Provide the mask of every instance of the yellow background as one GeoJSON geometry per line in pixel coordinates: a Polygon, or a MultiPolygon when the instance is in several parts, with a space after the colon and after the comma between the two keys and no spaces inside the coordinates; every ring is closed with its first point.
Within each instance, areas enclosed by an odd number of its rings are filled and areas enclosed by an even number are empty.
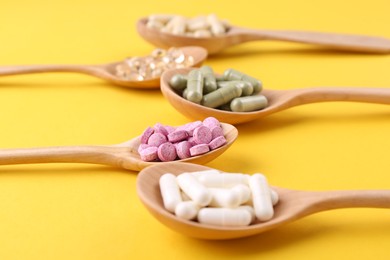
{"type": "MultiPolygon", "coordinates": [[[[226,241],[206,241],[188,238],[165,227],[151,216],[138,199],[135,188],[137,173],[98,165],[66,164],[0,166],[0,259],[161,259],[292,259],[389,259],[390,209],[342,209],[314,215],[267,233],[248,238],[226,241]]],[[[353,1],[327,0],[266,1],[244,0],[236,1],[214,0],[161,1],[87,0],[50,1],[46,0],[2,0],[0,4],[0,65],[35,64],[97,64],[122,60],[126,56],[148,55],[154,48],[139,37],[135,29],[137,18],[154,13],[175,13],[190,16],[215,12],[218,16],[243,27],[277,29],[297,29],[378,35],[390,38],[389,0],[353,1]]],[[[261,172],[267,175],[271,184],[288,188],[309,190],[350,189],[390,189],[390,107],[385,105],[334,102],[301,106],[238,127],[240,137],[224,155],[207,165],[226,171],[250,173],[261,172]]],[[[190,121],[171,107],[158,90],[146,91],[118,87],[88,76],[71,74],[43,74],[0,78],[0,107],[1,115],[0,148],[94,144],[116,144],[139,135],[145,128],[158,122],[171,125],[180,125],[190,121]]],[[[288,89],[316,86],[351,86],[390,87],[390,56],[335,52],[305,45],[271,42],[252,42],[233,47],[205,62],[219,72],[231,67],[242,70],[262,80],[266,89],[288,89]]]]}

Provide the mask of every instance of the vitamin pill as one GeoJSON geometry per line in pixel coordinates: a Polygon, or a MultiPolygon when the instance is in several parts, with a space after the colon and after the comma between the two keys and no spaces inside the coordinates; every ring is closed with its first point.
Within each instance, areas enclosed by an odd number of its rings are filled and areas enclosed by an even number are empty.
{"type": "Polygon", "coordinates": [[[217,137],[210,142],[209,145],[210,150],[214,150],[226,144],[227,142],[226,138],[224,136],[221,136],[217,137]]]}
{"type": "Polygon", "coordinates": [[[193,137],[196,144],[209,144],[212,139],[212,135],[211,131],[208,127],[204,126],[198,126],[193,132],[193,137]]]}
{"type": "Polygon", "coordinates": [[[270,188],[271,198],[272,204],[273,206],[277,204],[279,200],[279,196],[277,192],[275,190],[271,189],[270,188]]]}
{"type": "Polygon", "coordinates": [[[187,29],[190,31],[196,31],[200,30],[209,31],[207,30],[210,26],[207,20],[206,16],[197,16],[187,21],[187,29]]]}
{"type": "Polygon", "coordinates": [[[173,213],[175,212],[175,209],[178,204],[183,201],[182,200],[181,193],[178,185],[176,180],[176,176],[172,174],[169,173],[162,175],[159,180],[159,184],[162,197],[164,206],[167,210],[173,213]]]}
{"type": "Polygon", "coordinates": [[[191,157],[190,150],[190,149],[192,146],[190,142],[186,141],[183,141],[175,145],[176,148],[176,150],[177,156],[181,159],[185,159],[191,157]]]}
{"type": "Polygon", "coordinates": [[[268,104],[268,101],[266,97],[262,95],[255,95],[253,96],[239,97],[232,100],[230,104],[230,107],[232,111],[237,112],[248,112],[258,110],[265,108],[268,104]]]}
{"type": "Polygon", "coordinates": [[[148,22],[151,21],[158,21],[165,24],[166,23],[174,17],[176,15],[168,14],[153,14],[148,16],[148,22]]]}
{"type": "Polygon", "coordinates": [[[195,156],[200,155],[206,153],[210,151],[209,145],[205,144],[198,144],[196,145],[195,145],[190,148],[190,152],[191,156],[195,156]]]}
{"type": "Polygon", "coordinates": [[[193,33],[192,37],[193,36],[197,38],[204,38],[211,37],[212,35],[212,33],[208,30],[197,30],[193,33]]]}
{"type": "Polygon", "coordinates": [[[138,148],[137,150],[139,154],[142,150],[143,150],[151,146],[147,144],[143,144],[141,143],[138,148]]]}
{"type": "Polygon", "coordinates": [[[217,170],[213,169],[209,170],[207,170],[201,171],[191,172],[191,174],[198,178],[199,176],[211,174],[217,174],[221,173],[217,170]]]}
{"type": "Polygon", "coordinates": [[[232,208],[237,207],[240,205],[241,199],[241,194],[239,194],[236,190],[223,188],[209,188],[209,190],[212,196],[212,199],[209,205],[209,206],[214,207],[223,207],[232,208]]]}
{"type": "Polygon", "coordinates": [[[140,155],[142,160],[145,161],[149,162],[150,161],[154,161],[158,159],[158,148],[154,146],[143,149],[139,153],[140,155]]]}
{"type": "Polygon", "coordinates": [[[243,184],[238,184],[231,188],[231,190],[239,199],[239,205],[243,204],[249,201],[249,200],[251,196],[251,192],[248,186],[243,184]]]}
{"type": "Polygon", "coordinates": [[[176,74],[170,79],[169,84],[172,88],[178,91],[180,91],[184,90],[187,86],[187,77],[184,75],[180,74],[176,74]]]}
{"type": "Polygon", "coordinates": [[[164,135],[165,136],[169,135],[168,134],[168,131],[167,130],[162,124],[158,123],[156,123],[153,127],[153,128],[155,132],[156,133],[160,133],[164,135]]]}
{"type": "MultiPolygon", "coordinates": [[[[241,88],[239,88],[234,85],[230,86],[225,86],[227,87],[217,89],[217,90],[205,95],[202,100],[201,104],[207,107],[214,108],[218,107],[229,102],[233,99],[241,96],[242,92],[241,88]]],[[[187,97],[188,99],[188,94],[187,97]]]]}
{"type": "Polygon", "coordinates": [[[253,207],[246,205],[242,205],[238,207],[238,209],[242,209],[246,210],[250,213],[251,217],[251,222],[249,223],[253,223],[256,219],[255,213],[253,207]]]}
{"type": "Polygon", "coordinates": [[[175,209],[175,215],[183,219],[190,220],[195,219],[198,213],[200,207],[194,202],[190,200],[189,201],[185,201],[178,203],[175,209]]]}
{"type": "Polygon", "coordinates": [[[171,19],[172,23],[173,23],[171,33],[177,35],[181,35],[185,33],[186,29],[186,19],[182,16],[177,16],[171,19]]]}
{"type": "Polygon", "coordinates": [[[252,220],[251,215],[248,210],[237,208],[203,208],[199,210],[197,219],[200,223],[212,225],[225,226],[246,226],[250,224],[252,220]]]}
{"type": "Polygon", "coordinates": [[[212,34],[215,36],[220,36],[225,34],[225,29],[222,23],[220,22],[215,14],[211,14],[207,16],[207,19],[210,25],[212,34]]]}
{"type": "Polygon", "coordinates": [[[243,81],[233,80],[231,81],[218,81],[217,86],[220,88],[225,87],[230,85],[234,85],[242,89],[242,96],[249,96],[253,94],[253,87],[251,83],[247,81],[243,81]]]}
{"type": "Polygon", "coordinates": [[[249,179],[249,186],[251,190],[252,194],[252,199],[256,217],[261,221],[266,221],[272,218],[274,213],[271,197],[270,190],[266,178],[261,174],[253,174],[249,179]]]}
{"type": "Polygon", "coordinates": [[[193,136],[193,133],[196,128],[202,126],[203,123],[200,121],[195,121],[190,123],[189,123],[183,126],[183,130],[185,130],[188,134],[189,136],[193,136]]]}
{"type": "Polygon", "coordinates": [[[169,142],[179,142],[185,140],[188,136],[188,135],[187,131],[178,129],[171,133],[167,136],[169,142]]]}
{"type": "Polygon", "coordinates": [[[160,133],[154,133],[149,137],[148,142],[149,145],[157,147],[166,142],[167,142],[167,137],[164,135],[160,133]]]}
{"type": "Polygon", "coordinates": [[[246,81],[252,84],[253,90],[253,94],[259,93],[261,91],[262,87],[262,85],[260,81],[248,75],[233,69],[228,69],[227,71],[226,69],[223,75],[223,76],[225,80],[237,80],[246,81]]]}
{"type": "Polygon", "coordinates": [[[169,142],[165,142],[158,147],[158,158],[162,161],[166,162],[167,161],[172,161],[176,159],[177,155],[175,146],[171,143],[169,142]]]}
{"type": "Polygon", "coordinates": [[[209,66],[202,66],[200,69],[204,77],[204,87],[203,92],[206,94],[216,90],[217,88],[217,83],[214,74],[213,69],[209,66]]]}
{"type": "Polygon", "coordinates": [[[208,117],[203,120],[203,125],[204,125],[209,128],[211,129],[216,126],[221,126],[220,122],[214,117],[208,117]]]}
{"type": "Polygon", "coordinates": [[[223,136],[223,129],[219,126],[215,126],[210,129],[212,135],[212,139],[214,139],[220,136],[223,136]]]}
{"type": "Polygon", "coordinates": [[[187,91],[186,96],[187,100],[192,101],[190,102],[198,103],[202,100],[203,94],[203,77],[202,72],[198,69],[194,69],[189,72],[187,82],[187,91]]]}
{"type": "Polygon", "coordinates": [[[230,188],[236,185],[241,184],[248,185],[248,175],[237,173],[223,173],[216,175],[217,174],[207,175],[202,175],[198,177],[199,182],[200,182],[207,187],[215,187],[226,188],[230,188]]]}
{"type": "Polygon", "coordinates": [[[196,177],[189,173],[184,173],[179,175],[178,175],[176,179],[179,186],[194,202],[201,206],[207,206],[210,202],[212,198],[212,197],[208,189],[202,184],[198,181],[196,177]]]}
{"type": "Polygon", "coordinates": [[[154,133],[154,129],[150,127],[147,127],[144,131],[141,136],[141,141],[140,139],[141,144],[145,144],[147,143],[150,136],[154,133]]]}
{"type": "Polygon", "coordinates": [[[160,30],[161,29],[164,27],[164,24],[161,22],[157,20],[149,20],[146,25],[147,27],[147,28],[160,30]]]}

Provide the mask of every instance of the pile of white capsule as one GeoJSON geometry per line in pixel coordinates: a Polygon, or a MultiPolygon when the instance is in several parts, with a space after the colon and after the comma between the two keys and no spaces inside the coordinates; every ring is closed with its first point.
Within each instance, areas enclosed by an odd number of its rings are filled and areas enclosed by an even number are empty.
{"type": "Polygon", "coordinates": [[[239,173],[226,173],[215,170],[204,170],[206,171],[188,172],[183,173],[176,176],[170,173],[166,173],[161,176],[159,182],[163,202],[165,209],[182,219],[198,221],[198,223],[221,226],[247,226],[256,221],[268,221],[274,216],[274,206],[278,203],[279,197],[276,191],[269,187],[268,182],[265,176],[259,173],[251,175],[239,173]]]}
{"type": "Polygon", "coordinates": [[[183,36],[198,37],[196,38],[219,36],[225,35],[229,27],[229,23],[225,20],[221,20],[214,14],[202,15],[191,18],[188,18],[180,15],[160,14],[155,14],[149,16],[147,20],[146,27],[156,29],[162,32],[167,33],[183,36]]]}

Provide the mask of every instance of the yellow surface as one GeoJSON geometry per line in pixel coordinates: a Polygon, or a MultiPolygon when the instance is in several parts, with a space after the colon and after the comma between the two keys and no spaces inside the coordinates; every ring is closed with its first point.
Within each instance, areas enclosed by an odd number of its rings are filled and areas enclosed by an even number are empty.
{"type": "MultiPolygon", "coordinates": [[[[137,173],[103,166],[72,164],[0,166],[0,259],[161,259],[301,259],[389,259],[388,243],[390,238],[390,209],[344,209],[314,215],[262,235],[230,241],[205,241],[188,238],[165,227],[152,217],[139,201],[135,189],[137,173]]],[[[155,48],[136,35],[135,24],[138,18],[154,13],[175,13],[192,16],[214,12],[234,24],[252,28],[299,29],[379,35],[390,38],[389,0],[355,1],[326,0],[320,1],[266,1],[244,0],[240,1],[204,0],[173,1],[77,0],[62,1],[34,0],[6,1],[0,4],[0,64],[95,64],[121,60],[128,56],[145,55],[155,48]]],[[[261,172],[267,175],[271,184],[295,189],[312,190],[345,189],[390,189],[390,106],[339,102],[307,105],[291,109],[238,127],[240,135],[236,143],[223,155],[207,165],[226,171],[250,173],[261,172]]],[[[87,76],[71,74],[46,74],[0,78],[0,103],[1,117],[0,144],[1,148],[89,144],[115,144],[137,136],[147,127],[157,122],[174,126],[190,122],[166,102],[159,91],[143,91],[117,87],[87,76]]],[[[361,86],[390,87],[390,55],[363,55],[329,51],[305,45],[270,42],[253,42],[234,47],[206,61],[218,72],[230,67],[237,68],[262,80],[266,89],[289,89],[314,86],[361,86]]]]}

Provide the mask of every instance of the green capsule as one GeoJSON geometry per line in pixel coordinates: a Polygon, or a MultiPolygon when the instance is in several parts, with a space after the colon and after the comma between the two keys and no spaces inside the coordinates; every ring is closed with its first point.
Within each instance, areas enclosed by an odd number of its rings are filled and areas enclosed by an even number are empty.
{"type": "Polygon", "coordinates": [[[237,80],[246,81],[251,83],[253,87],[253,94],[259,93],[262,89],[262,83],[258,80],[248,75],[233,69],[226,69],[223,75],[225,80],[230,80],[228,81],[237,80]]]}
{"type": "Polygon", "coordinates": [[[186,99],[187,99],[187,96],[188,88],[185,88],[182,93],[182,97],[186,99]]]}
{"type": "Polygon", "coordinates": [[[231,111],[230,104],[230,102],[227,103],[222,105],[218,107],[217,108],[217,109],[227,111],[231,111]]]}
{"type": "Polygon", "coordinates": [[[230,106],[231,110],[235,112],[248,112],[258,110],[265,108],[268,104],[268,101],[266,97],[262,95],[256,95],[252,96],[249,96],[236,98],[231,101],[230,106]]]}
{"type": "Polygon", "coordinates": [[[222,88],[220,88],[204,96],[203,97],[201,104],[207,107],[215,108],[225,104],[229,102],[233,99],[237,97],[241,96],[242,92],[241,88],[239,88],[234,85],[230,86],[229,86],[222,88]]]}
{"type": "Polygon", "coordinates": [[[194,69],[189,72],[187,80],[187,90],[186,99],[190,101],[198,104],[201,102],[203,95],[203,83],[204,81],[202,72],[198,69],[194,69]]]}
{"type": "Polygon", "coordinates": [[[220,87],[225,87],[229,85],[234,85],[242,89],[242,96],[247,96],[252,95],[253,91],[253,87],[252,84],[246,81],[238,81],[234,80],[232,81],[221,81],[217,82],[217,86],[220,87]]]}
{"type": "Polygon", "coordinates": [[[215,76],[213,70],[210,66],[202,66],[200,69],[204,77],[204,87],[203,92],[206,94],[216,90],[217,88],[217,84],[215,76]]]}
{"type": "Polygon", "coordinates": [[[187,86],[187,76],[182,74],[177,74],[173,75],[169,82],[169,85],[175,90],[180,91],[184,90],[187,86]]]}

